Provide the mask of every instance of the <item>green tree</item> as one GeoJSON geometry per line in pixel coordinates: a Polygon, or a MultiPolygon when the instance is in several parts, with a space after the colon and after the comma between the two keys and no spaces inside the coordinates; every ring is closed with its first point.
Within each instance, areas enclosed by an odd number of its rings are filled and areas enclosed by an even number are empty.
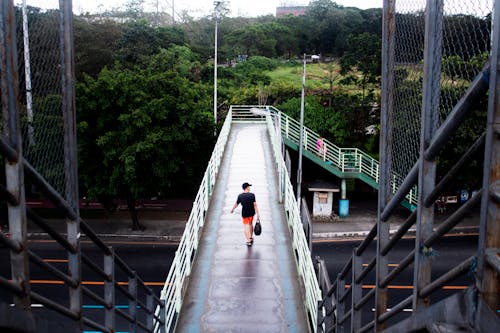
{"type": "Polygon", "coordinates": [[[359,35],[350,35],[348,39],[349,44],[348,49],[340,61],[341,69],[340,73],[344,75],[354,70],[361,72],[361,78],[354,80],[359,83],[363,91],[363,98],[364,100],[366,88],[370,84],[377,83],[381,73],[381,41],[379,37],[373,34],[367,33],[363,33],[359,35]]]}
{"type": "Polygon", "coordinates": [[[213,122],[210,105],[210,95],[211,87],[197,80],[201,65],[196,61],[196,57],[188,48],[175,46],[152,57],[151,62],[143,68],[124,69],[119,66],[103,70],[96,79],[87,76],[84,82],[78,85],[77,93],[80,169],[81,185],[89,198],[122,198],[127,200],[134,229],[140,228],[135,205],[136,199],[160,195],[164,197],[191,194],[199,182],[213,144],[213,122]]]}

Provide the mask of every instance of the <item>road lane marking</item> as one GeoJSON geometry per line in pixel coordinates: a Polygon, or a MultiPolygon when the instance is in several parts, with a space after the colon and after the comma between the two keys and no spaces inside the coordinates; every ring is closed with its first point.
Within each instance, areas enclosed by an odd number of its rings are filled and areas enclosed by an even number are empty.
{"type": "MultiPolygon", "coordinates": [[[[64,281],[60,280],[30,280],[31,285],[32,284],[47,284],[64,285],[65,283],[64,281]]],[[[104,281],[81,281],[82,285],[104,285],[104,281]]],[[[144,282],[144,285],[149,286],[163,286],[166,284],[163,282],[144,282]]],[[[118,281],[117,283],[120,285],[128,285],[128,282],[124,281],[118,281]]]]}
{"type": "MultiPolygon", "coordinates": [[[[61,280],[30,280],[30,283],[35,284],[52,284],[61,285],[65,283],[61,280]]],[[[449,290],[461,290],[466,289],[470,286],[452,285],[444,286],[440,289],[449,290]]],[[[391,289],[413,289],[413,286],[408,285],[390,285],[386,288],[391,289]]],[[[104,285],[104,281],[82,281],[82,285],[104,285]]],[[[147,286],[163,286],[166,284],[163,282],[143,282],[147,286]]],[[[375,285],[362,285],[362,289],[371,289],[375,288],[375,285]]],[[[128,285],[128,282],[124,281],[119,281],[118,284],[121,285],[128,285]]],[[[351,284],[345,284],[345,288],[350,288],[351,284]]]]}
{"type": "MultiPolygon", "coordinates": [[[[169,245],[167,246],[179,245],[180,241],[106,241],[103,243],[108,244],[131,245],[135,244],[142,245],[169,245]]],[[[37,243],[48,244],[57,243],[57,241],[53,240],[45,240],[29,239],[28,242],[31,243],[37,243]]],[[[79,243],[86,244],[96,244],[92,241],[88,240],[83,240],[79,243]]]]}
{"type": "Polygon", "coordinates": [[[44,262],[51,263],[67,263],[68,261],[68,259],[43,259],[44,262]]]}

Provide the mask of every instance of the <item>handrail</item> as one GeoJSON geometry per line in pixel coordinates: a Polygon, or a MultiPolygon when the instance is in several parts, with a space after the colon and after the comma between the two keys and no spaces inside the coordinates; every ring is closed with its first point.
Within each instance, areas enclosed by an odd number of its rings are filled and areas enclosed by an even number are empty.
{"type": "MultiPolygon", "coordinates": [[[[231,127],[232,111],[230,110],[227,115],[209,162],[195,200],[183,234],[171,266],[161,293],[160,299],[165,301],[165,328],[168,333],[172,329],[182,304],[184,287],[187,278],[190,274],[192,265],[192,258],[197,249],[199,240],[198,236],[200,229],[204,224],[205,216],[216,180],[219,168],[231,127]]],[[[157,325],[155,332],[160,328],[157,325]]],[[[158,307],[155,313],[159,313],[158,307]]]]}
{"type": "MultiPolygon", "coordinates": [[[[288,224],[291,232],[293,249],[297,252],[296,261],[299,274],[303,280],[305,291],[305,305],[312,322],[314,332],[316,332],[317,310],[318,303],[321,299],[321,292],[315,272],[307,239],[304,232],[298,205],[296,200],[289,177],[284,177],[283,187],[284,187],[283,193],[284,203],[288,224]]],[[[280,141],[276,133],[276,128],[273,122],[272,116],[267,116],[267,120],[268,130],[274,150],[274,155],[278,168],[278,175],[288,175],[285,164],[282,163],[283,157],[281,153],[280,141]]],[[[276,114],[279,118],[280,113],[276,114]]]]}
{"type": "MultiPolygon", "coordinates": [[[[316,142],[320,136],[315,132],[304,126],[303,139],[303,151],[308,151],[344,174],[351,176],[356,175],[358,176],[363,175],[367,177],[378,186],[379,180],[379,162],[368,154],[357,148],[342,148],[323,138],[323,143],[324,149],[319,152],[316,146],[316,142]]],[[[281,122],[281,131],[283,139],[288,140],[298,146],[300,135],[300,123],[291,117],[272,106],[265,106],[272,112],[279,115],[281,122]]],[[[391,187],[394,194],[405,179],[405,178],[393,172],[391,182],[391,187]]],[[[405,197],[409,204],[413,206],[417,203],[418,194],[416,186],[413,186],[405,197]]],[[[249,108],[262,108],[262,106],[246,106],[249,108]]]]}

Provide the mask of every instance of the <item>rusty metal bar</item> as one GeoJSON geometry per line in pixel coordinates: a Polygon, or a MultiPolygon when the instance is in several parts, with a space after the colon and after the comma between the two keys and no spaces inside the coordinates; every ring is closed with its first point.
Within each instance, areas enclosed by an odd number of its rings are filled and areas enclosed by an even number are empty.
{"type": "Polygon", "coordinates": [[[154,309],[154,301],[152,295],[147,294],[146,299],[147,306],[145,307],[147,314],[146,320],[147,324],[147,330],[152,331],[154,327],[154,320],[156,319],[154,313],[155,313],[154,309]]]}
{"type": "Polygon", "coordinates": [[[361,327],[362,312],[357,311],[354,305],[362,298],[362,286],[361,282],[357,282],[358,277],[361,273],[363,269],[362,264],[363,263],[361,255],[357,255],[357,248],[353,249],[352,279],[351,290],[352,288],[351,297],[352,295],[351,304],[351,333],[361,327]]]}
{"type": "Polygon", "coordinates": [[[23,163],[24,169],[25,174],[36,187],[58,208],[62,210],[66,217],[70,219],[76,219],[77,216],[74,210],[68,203],[33,167],[27,161],[23,159],[23,163]]]}
{"type": "Polygon", "coordinates": [[[435,159],[439,152],[463,122],[470,111],[473,110],[473,104],[481,97],[485,94],[488,89],[490,64],[491,63],[487,62],[479,75],[478,74],[463,96],[454,107],[446,119],[436,132],[424,154],[425,160],[430,161],[435,159]]]}
{"type": "Polygon", "coordinates": [[[492,267],[500,274],[500,260],[499,256],[500,254],[500,250],[498,249],[493,249],[489,248],[491,249],[486,249],[485,254],[486,258],[485,259],[488,264],[492,267]]]}
{"type": "Polygon", "coordinates": [[[316,256],[317,268],[317,273],[318,279],[322,293],[322,300],[318,302],[318,315],[317,326],[318,330],[322,329],[322,325],[324,322],[326,328],[334,327],[334,319],[332,316],[336,307],[333,305],[332,296],[335,289],[331,284],[325,262],[325,261],[316,256]],[[323,315],[323,306],[326,313],[323,315]]]}
{"type": "MultiPolygon", "coordinates": [[[[75,213],[75,217],[66,219],[67,237],[68,242],[78,251],[75,253],[68,251],[68,269],[70,274],[76,279],[81,280],[80,224],[79,207],[78,175],[77,144],[76,114],[75,99],[75,80],[74,65],[72,0],[59,0],[59,14],[60,22],[59,39],[61,55],[62,108],[64,133],[64,162],[65,184],[65,198],[68,203],[75,213]]],[[[80,313],[82,308],[82,290],[81,285],[69,289],[69,297],[70,307],[72,311],[80,313]]],[[[77,324],[81,329],[82,323],[82,318],[77,318],[77,324]]]]}
{"type": "Polygon", "coordinates": [[[371,321],[364,326],[359,330],[355,333],[362,333],[367,332],[372,329],[375,325],[375,320],[373,320],[371,321]]]}
{"type": "Polygon", "coordinates": [[[109,281],[111,280],[110,276],[106,274],[104,270],[96,264],[93,260],[89,258],[84,254],[82,252],[81,258],[83,263],[87,265],[90,268],[96,273],[102,277],[105,281],[109,281]]]}
{"type": "Polygon", "coordinates": [[[120,315],[121,317],[125,319],[130,323],[132,323],[134,320],[134,318],[129,315],[129,314],[118,308],[115,309],[116,314],[120,315]]]}
{"type": "MultiPolygon", "coordinates": [[[[22,137],[19,102],[19,81],[16,40],[16,19],[13,1],[0,1],[0,89],[2,108],[2,117],[3,135],[8,142],[8,146],[13,148],[18,156],[22,156],[22,137]]],[[[14,294],[14,305],[26,311],[30,311],[30,281],[28,254],[26,250],[27,236],[27,221],[25,209],[25,197],[23,168],[19,158],[14,162],[4,163],[6,188],[15,198],[16,205],[9,203],[7,207],[10,234],[13,241],[21,246],[21,251],[10,251],[10,257],[11,275],[13,280],[20,281],[24,293],[14,294]]]]}
{"type": "Polygon", "coordinates": [[[340,303],[344,303],[344,302],[348,296],[349,296],[352,291],[352,283],[345,291],[345,293],[340,297],[338,297],[338,302],[340,303]]]}
{"type": "Polygon", "coordinates": [[[352,265],[352,255],[348,260],[343,268],[339,274],[341,279],[343,279],[351,269],[352,265]]]}
{"type": "Polygon", "coordinates": [[[411,214],[400,227],[387,244],[382,250],[382,255],[387,255],[388,253],[397,243],[406,233],[415,223],[417,216],[417,212],[416,210],[411,213],[411,214]]]}
{"type": "Polygon", "coordinates": [[[115,256],[115,262],[128,276],[132,276],[135,274],[133,270],[131,270],[129,266],[119,257],[117,256],[115,256]]]}
{"type": "Polygon", "coordinates": [[[2,199],[4,199],[10,204],[14,206],[20,205],[19,204],[19,202],[15,196],[10,193],[6,187],[2,184],[0,184],[0,192],[2,196],[2,199]]]}
{"type": "Polygon", "coordinates": [[[31,209],[27,209],[26,212],[28,218],[47,233],[56,241],[69,252],[74,254],[77,253],[77,249],[71,244],[60,234],[51,228],[44,220],[34,213],[31,209]]]}
{"type": "Polygon", "coordinates": [[[352,309],[349,309],[349,311],[343,315],[339,320],[338,318],[339,323],[342,324],[349,318],[350,318],[352,313],[352,309]]]}
{"type": "Polygon", "coordinates": [[[415,250],[412,250],[399,264],[399,265],[390,272],[385,279],[381,281],[381,286],[385,287],[388,286],[391,281],[401,272],[411,264],[413,263],[415,255],[415,250]]]}
{"type": "Polygon", "coordinates": [[[459,173],[463,166],[470,162],[474,156],[484,145],[485,137],[485,133],[483,133],[474,143],[456,164],[448,172],[440,181],[426,199],[425,198],[424,204],[427,208],[434,204],[436,200],[443,191],[447,185],[457,177],[459,173]]]}
{"type": "MultiPolygon", "coordinates": [[[[492,16],[491,52],[490,56],[491,62],[488,101],[488,109],[483,170],[483,187],[484,191],[482,196],[479,234],[477,284],[479,288],[481,298],[489,309],[484,310],[497,311],[500,300],[500,281],[496,269],[486,264],[488,249],[500,248],[500,203],[499,199],[500,193],[500,89],[500,4],[495,0],[492,16]]],[[[481,303],[477,310],[478,317],[484,312],[481,303]]]]}
{"type": "Polygon", "coordinates": [[[152,310],[151,310],[147,307],[145,303],[144,303],[139,299],[137,299],[137,307],[141,309],[147,313],[147,314],[151,314],[152,312],[152,310]]]}
{"type": "Polygon", "coordinates": [[[19,158],[19,155],[16,150],[11,147],[8,142],[6,137],[2,136],[1,138],[0,136],[0,150],[8,161],[12,163],[17,163],[19,158]]]}
{"type": "Polygon", "coordinates": [[[344,327],[339,320],[339,318],[343,317],[345,312],[345,303],[340,301],[340,300],[343,296],[345,293],[345,283],[343,278],[341,278],[341,274],[338,274],[337,279],[336,289],[337,298],[336,307],[337,309],[335,325],[335,332],[338,333],[343,333],[344,331],[344,327]]]}
{"type": "Polygon", "coordinates": [[[358,303],[354,304],[354,309],[359,310],[367,303],[367,301],[375,295],[375,288],[373,288],[364,296],[363,296],[358,303]]]}
{"type": "Polygon", "coordinates": [[[106,302],[111,305],[111,309],[105,309],[104,317],[105,319],[105,326],[110,329],[114,331],[116,322],[115,313],[115,290],[114,286],[116,282],[115,280],[114,259],[114,250],[111,246],[109,249],[110,254],[104,255],[104,273],[111,278],[109,280],[105,280],[104,285],[104,298],[106,302]]]}
{"type": "Polygon", "coordinates": [[[72,311],[69,309],[43,296],[37,293],[32,291],[31,293],[31,297],[34,301],[38,302],[51,309],[65,316],[74,320],[79,320],[80,316],[79,312],[72,311]]]}
{"type": "Polygon", "coordinates": [[[108,303],[101,297],[92,291],[88,288],[84,286],[82,286],[82,292],[89,297],[101,305],[105,306],[104,307],[109,309],[112,306],[108,303]]]}
{"type": "Polygon", "coordinates": [[[376,236],[377,234],[377,226],[375,223],[374,225],[368,234],[362,242],[358,247],[356,252],[355,254],[359,256],[362,255],[362,254],[364,251],[370,244],[376,236]]]}
{"type": "Polygon", "coordinates": [[[427,297],[435,291],[443,286],[448,282],[452,280],[458,276],[470,270],[472,265],[476,261],[475,257],[470,257],[451,270],[444,274],[440,277],[428,285],[420,291],[420,297],[427,297]]]}
{"type": "Polygon", "coordinates": [[[411,295],[399,303],[395,306],[391,308],[391,310],[386,312],[380,316],[379,316],[378,320],[381,322],[384,322],[402,311],[406,307],[412,304],[412,302],[413,296],[411,295]]]}
{"type": "Polygon", "coordinates": [[[87,237],[88,237],[92,240],[94,244],[102,250],[105,255],[110,255],[110,251],[108,247],[97,235],[92,229],[85,221],[81,220],[80,221],[80,227],[81,231],[85,233],[87,237]]]}
{"type": "Polygon", "coordinates": [[[0,243],[2,243],[6,245],[12,251],[16,253],[20,253],[21,252],[23,248],[20,243],[12,240],[13,239],[7,238],[3,235],[5,234],[0,233],[0,243]]]}
{"type": "Polygon", "coordinates": [[[125,296],[130,300],[134,298],[134,296],[133,295],[129,293],[128,289],[124,287],[117,282],[115,282],[115,286],[117,290],[118,290],[125,296]]]}
{"type": "Polygon", "coordinates": [[[28,250],[28,254],[31,261],[40,267],[51,273],[65,282],[68,286],[72,287],[76,287],[78,285],[78,281],[72,278],[58,269],[46,262],[41,258],[34,253],[32,251],[28,250]]]}
{"type": "Polygon", "coordinates": [[[360,283],[373,268],[375,267],[376,263],[376,257],[374,257],[367,266],[367,267],[362,270],[357,276],[356,280],[355,281],[356,283],[360,283]]]}
{"type": "Polygon", "coordinates": [[[88,326],[99,331],[109,333],[113,333],[113,331],[86,317],[83,317],[83,323],[88,326]]]}
{"type": "Polygon", "coordinates": [[[138,326],[144,330],[144,331],[148,332],[152,332],[153,331],[149,329],[147,325],[140,321],[137,321],[137,326],[138,326]]]}
{"type": "Polygon", "coordinates": [[[22,295],[24,291],[21,286],[21,283],[17,281],[13,281],[3,278],[5,277],[0,276],[0,286],[1,286],[6,289],[8,289],[12,292],[18,295],[22,295]]]}
{"type": "MultiPolygon", "coordinates": [[[[395,34],[396,30],[395,19],[396,13],[395,6],[396,0],[383,0],[383,7],[382,34],[382,76],[381,99],[380,132],[379,153],[380,151],[380,168],[379,191],[377,207],[377,233],[375,279],[375,307],[374,318],[376,319],[379,313],[385,312],[387,305],[387,290],[380,287],[379,281],[385,277],[387,273],[387,259],[381,252],[381,250],[389,240],[389,225],[383,218],[383,213],[387,208],[391,201],[392,156],[393,146],[394,102],[394,72],[395,50],[395,34]]],[[[375,331],[382,330],[384,327],[378,324],[375,319],[375,331]]]]}
{"type": "Polygon", "coordinates": [[[413,310],[418,311],[429,306],[429,299],[420,297],[420,291],[431,281],[431,262],[425,258],[421,250],[424,240],[432,234],[434,217],[434,206],[426,207],[422,204],[423,198],[428,197],[435,187],[436,172],[437,164],[435,160],[430,160],[423,157],[424,152],[434,137],[438,126],[439,116],[439,111],[442,45],[443,10],[444,6],[443,0],[426,0],[425,24],[423,78],[423,92],[422,97],[419,176],[418,180],[419,202],[417,209],[417,216],[415,250],[415,258],[413,286],[413,310]]]}
{"type": "Polygon", "coordinates": [[[383,211],[380,215],[380,221],[384,222],[388,221],[393,212],[396,208],[400,206],[401,202],[405,199],[405,197],[410,191],[417,181],[418,179],[418,167],[419,163],[417,162],[412,168],[407,175],[402,183],[387,204],[383,211]]]}
{"type": "Polygon", "coordinates": [[[483,191],[481,190],[469,200],[435,229],[435,231],[424,240],[423,244],[429,248],[435,241],[448,232],[455,226],[461,222],[464,218],[467,213],[476,205],[480,202],[481,198],[480,193],[483,191]]]}

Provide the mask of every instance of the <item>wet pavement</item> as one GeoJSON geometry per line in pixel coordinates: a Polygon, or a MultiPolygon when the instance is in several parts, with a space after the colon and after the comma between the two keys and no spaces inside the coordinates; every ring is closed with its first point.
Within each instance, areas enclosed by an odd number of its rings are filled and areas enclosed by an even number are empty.
{"type": "Polygon", "coordinates": [[[225,154],[201,238],[198,250],[176,328],[177,332],[305,332],[309,330],[299,278],[292,249],[286,220],[282,206],[278,204],[277,177],[272,160],[272,154],[265,124],[235,124],[232,128],[225,154]],[[254,236],[255,242],[253,246],[246,246],[243,226],[241,222],[241,205],[231,215],[230,211],[238,194],[242,192],[241,185],[244,181],[253,184],[251,192],[255,193],[263,228],[262,236],[254,236]]]}

